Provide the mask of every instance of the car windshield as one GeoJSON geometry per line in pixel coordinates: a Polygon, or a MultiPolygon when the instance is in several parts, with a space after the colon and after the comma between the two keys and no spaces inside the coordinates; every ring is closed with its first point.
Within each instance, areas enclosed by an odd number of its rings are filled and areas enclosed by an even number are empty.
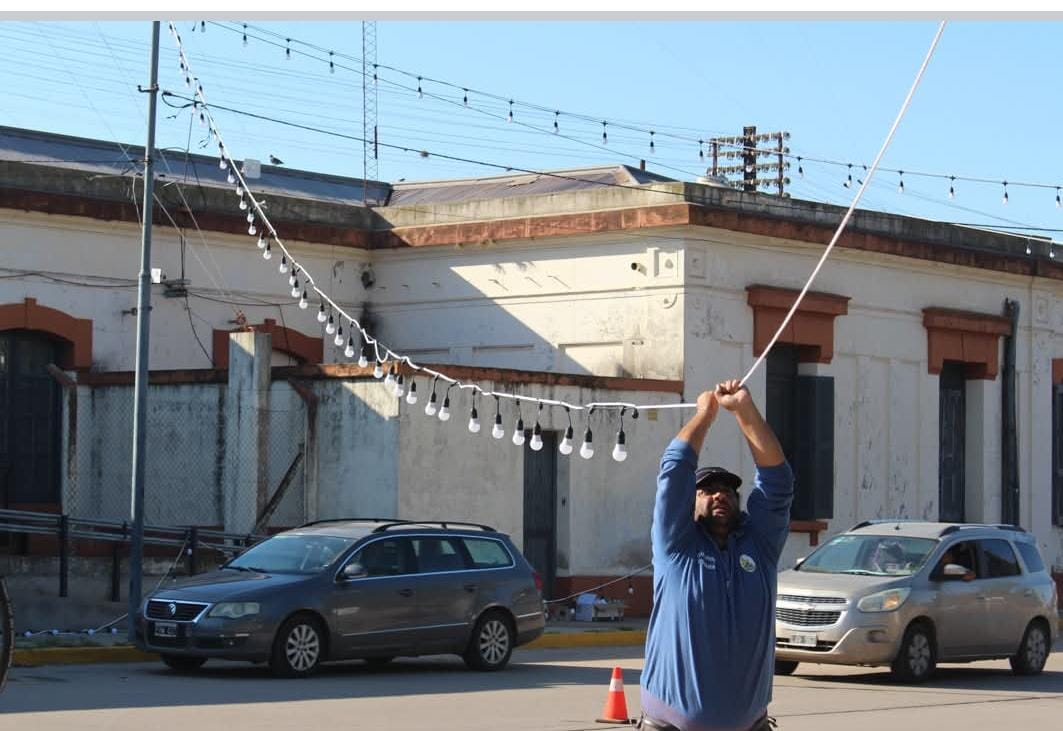
{"type": "Polygon", "coordinates": [[[356,539],[316,534],[283,534],[274,536],[255,545],[225,565],[224,568],[274,573],[310,574],[319,572],[328,566],[346,549],[352,545],[356,539]]]}
{"type": "Polygon", "coordinates": [[[806,572],[884,576],[905,576],[913,574],[921,568],[938,543],[932,539],[892,536],[862,535],[845,535],[837,536],[810,555],[796,570],[806,572]]]}

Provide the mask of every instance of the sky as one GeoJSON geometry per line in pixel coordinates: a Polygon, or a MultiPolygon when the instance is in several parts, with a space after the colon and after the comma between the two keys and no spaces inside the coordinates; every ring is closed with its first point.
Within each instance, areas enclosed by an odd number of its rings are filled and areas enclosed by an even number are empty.
{"type": "MultiPolygon", "coordinates": [[[[684,181],[705,174],[709,159],[700,160],[698,139],[740,134],[744,125],[790,133],[790,193],[794,198],[848,205],[856,190],[845,185],[851,162],[854,183],[879,150],[938,28],[936,21],[746,20],[629,21],[605,18],[579,21],[380,20],[376,23],[378,136],[381,143],[411,150],[381,147],[376,178],[389,181],[500,175],[506,167],[547,170],[627,163],[684,181]]],[[[950,20],[921,85],[860,208],[1014,231],[1063,241],[1063,209],[1056,206],[1057,185],[1063,186],[1057,132],[1063,122],[1057,55],[1063,21],[950,20]]],[[[207,20],[205,32],[190,19],[176,21],[194,74],[199,78],[227,146],[235,158],[280,159],[289,167],[354,177],[363,176],[362,23],[350,20],[285,20],[258,22],[236,16],[207,20]],[[222,110],[222,106],[331,132],[325,134],[222,110]]],[[[147,98],[136,89],[148,81],[150,22],[101,19],[64,22],[0,20],[0,124],[141,145],[146,138],[147,98]]],[[[216,154],[191,109],[159,105],[157,147],[216,154]]],[[[176,46],[163,25],[159,86],[178,95],[190,95],[178,66],[176,46]]]]}

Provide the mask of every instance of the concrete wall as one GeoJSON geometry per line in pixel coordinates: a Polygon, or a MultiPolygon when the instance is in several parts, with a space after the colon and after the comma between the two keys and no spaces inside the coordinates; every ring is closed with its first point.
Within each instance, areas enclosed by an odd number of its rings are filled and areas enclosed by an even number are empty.
{"type": "Polygon", "coordinates": [[[582,236],[578,241],[559,239],[481,247],[443,248],[431,251],[375,252],[372,266],[376,282],[370,293],[370,304],[381,339],[391,347],[420,361],[643,378],[680,378],[682,369],[682,312],[675,307],[681,291],[678,246],[664,232],[658,236],[582,236]]]}
{"type": "MultiPolygon", "coordinates": [[[[136,317],[129,311],[136,307],[141,233],[138,225],[73,217],[20,212],[4,208],[0,213],[0,247],[4,252],[4,269],[45,273],[50,276],[0,279],[0,304],[21,303],[25,297],[35,297],[40,305],[57,309],[71,316],[93,319],[93,370],[127,371],[135,368],[136,317]]],[[[164,285],[152,285],[152,327],[150,365],[152,369],[210,368],[212,329],[232,330],[240,311],[254,325],[267,318],[311,336],[320,336],[320,325],[315,321],[316,307],[301,311],[291,297],[286,275],[279,274],[280,251],[269,262],[263,260],[253,237],[189,231],[183,251],[185,276],[190,282],[189,298],[166,298],[164,285]]],[[[359,313],[364,293],[360,278],[365,252],[344,247],[295,244],[292,250],[322,288],[353,313],[359,313]]],[[[153,235],[152,262],[170,281],[181,278],[182,245],[179,237],[171,227],[156,226],[153,235]]],[[[331,362],[333,350],[326,348],[326,362],[331,362]]]]}

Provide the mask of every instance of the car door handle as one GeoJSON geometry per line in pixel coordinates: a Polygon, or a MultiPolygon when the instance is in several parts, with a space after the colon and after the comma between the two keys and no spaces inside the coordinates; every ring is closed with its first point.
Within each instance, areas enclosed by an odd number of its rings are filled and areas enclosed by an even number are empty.
{"type": "Polygon", "coordinates": [[[402,596],[406,597],[410,597],[414,593],[412,589],[407,588],[405,589],[400,589],[397,593],[402,596]]]}
{"type": "Polygon", "coordinates": [[[977,595],[976,597],[978,600],[987,601],[991,598],[985,595],[977,595]]]}
{"type": "Polygon", "coordinates": [[[462,586],[468,592],[475,592],[479,586],[474,583],[467,583],[462,586]]]}
{"type": "Polygon", "coordinates": [[[1030,589],[1026,589],[1023,593],[1024,598],[1025,597],[1034,597],[1036,593],[1034,590],[1030,589]]]}

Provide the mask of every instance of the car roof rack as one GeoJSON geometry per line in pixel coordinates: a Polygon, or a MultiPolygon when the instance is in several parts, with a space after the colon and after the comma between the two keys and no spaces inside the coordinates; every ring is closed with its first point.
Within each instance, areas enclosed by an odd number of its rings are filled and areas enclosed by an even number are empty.
{"type": "Polygon", "coordinates": [[[907,518],[895,518],[891,519],[874,519],[862,521],[848,530],[852,531],[873,525],[882,525],[918,522],[925,522],[917,519],[907,518]]]}
{"type": "Polygon", "coordinates": [[[1025,529],[1020,526],[999,523],[997,524],[956,524],[950,525],[943,529],[939,535],[943,537],[962,530],[993,528],[1023,533],[1026,533],[1025,529]]]}
{"type": "Polygon", "coordinates": [[[444,529],[448,529],[459,526],[466,527],[472,527],[487,532],[496,532],[494,528],[483,524],[454,521],[428,521],[406,520],[391,520],[391,521],[377,527],[372,531],[375,533],[384,532],[391,528],[423,525],[430,526],[439,526],[444,529]]]}
{"type": "Polygon", "coordinates": [[[321,519],[307,522],[299,526],[300,528],[329,523],[348,522],[367,522],[386,523],[398,520],[392,517],[387,518],[365,517],[349,517],[347,518],[341,518],[321,519]]]}

